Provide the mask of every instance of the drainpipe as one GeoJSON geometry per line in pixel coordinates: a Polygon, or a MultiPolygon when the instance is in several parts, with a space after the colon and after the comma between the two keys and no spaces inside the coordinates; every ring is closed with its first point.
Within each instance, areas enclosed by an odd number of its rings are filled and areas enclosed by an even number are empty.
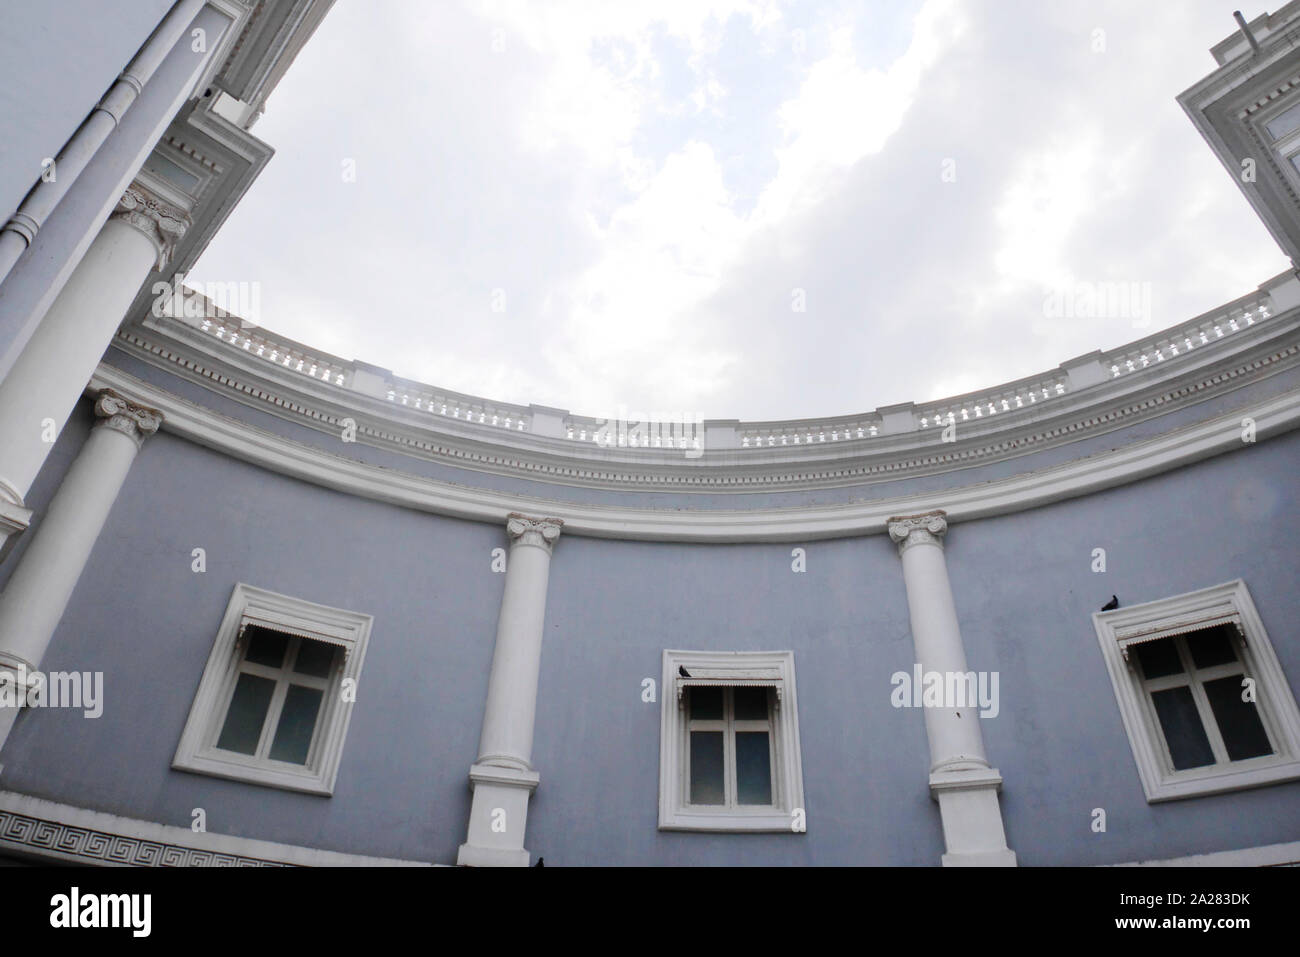
{"type": "Polygon", "coordinates": [[[4,281],[48,217],[67,193],[101,146],[113,131],[168,54],[182,37],[207,0],[178,0],[107,93],[55,159],[56,178],[38,182],[18,209],[0,230],[0,284],[4,281]]]}

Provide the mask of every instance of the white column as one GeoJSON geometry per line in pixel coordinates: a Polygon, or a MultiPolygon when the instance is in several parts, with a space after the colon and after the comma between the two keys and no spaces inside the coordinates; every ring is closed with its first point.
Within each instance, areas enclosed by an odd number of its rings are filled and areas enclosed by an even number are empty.
{"type": "Polygon", "coordinates": [[[459,847],[458,864],[474,866],[528,866],[530,856],[523,846],[529,797],[536,788],[540,777],[530,765],[550,560],[554,542],[559,538],[563,522],[557,519],[534,519],[513,512],[506,522],[511,542],[478,757],[469,774],[473,796],[467,842],[459,847]]]}
{"type": "Polygon", "coordinates": [[[8,376],[0,384],[0,497],[20,508],[52,445],[51,437],[61,431],[130,306],[152,269],[162,268],[189,221],[187,215],[135,184],[124,193],[113,213],[57,297],[8,376]]]}
{"type": "MultiPolygon", "coordinates": [[[[133,404],[110,390],[103,390],[96,401],[95,412],[100,418],[66,475],[0,597],[0,669],[8,680],[16,674],[22,687],[29,683],[24,679],[38,669],[74,589],[144,438],[157,430],[162,420],[161,412],[133,404]]],[[[0,708],[0,749],[6,740],[18,708],[0,708]]]]}
{"type": "MultiPolygon", "coordinates": [[[[943,865],[1016,865],[1015,853],[1007,848],[997,794],[1003,782],[998,771],[990,766],[984,750],[979,709],[969,703],[962,706],[928,706],[923,708],[931,756],[930,785],[932,795],[939,803],[947,852],[943,857],[943,865]]],[[[922,673],[937,672],[943,677],[967,674],[967,665],[941,539],[947,530],[946,513],[937,511],[888,519],[889,536],[897,544],[902,562],[917,664],[922,673]]]]}

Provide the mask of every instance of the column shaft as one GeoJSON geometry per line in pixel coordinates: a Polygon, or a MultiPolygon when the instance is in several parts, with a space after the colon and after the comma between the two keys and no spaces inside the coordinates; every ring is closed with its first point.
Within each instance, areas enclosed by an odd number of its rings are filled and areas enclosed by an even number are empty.
{"type": "Polygon", "coordinates": [[[523,770],[531,770],[531,755],[550,560],[550,545],[528,544],[521,537],[513,543],[509,556],[477,763],[514,767],[523,770]]]}
{"type": "MultiPolygon", "coordinates": [[[[161,420],[161,413],[131,404],[113,392],[104,391],[95,405],[101,418],[76,457],[0,597],[0,669],[31,672],[37,670],[138,451],[143,436],[155,432],[161,420]]],[[[0,744],[2,748],[16,709],[1,709],[0,714],[0,744]]]]}
{"type": "MultiPolygon", "coordinates": [[[[907,546],[901,554],[917,663],[921,665],[923,671],[944,674],[964,674],[968,669],[948,577],[942,544],[922,541],[907,546]]],[[[931,757],[931,771],[953,768],[989,768],[984,749],[977,707],[924,707],[931,757]]]]}
{"type": "Polygon", "coordinates": [[[138,186],[130,188],[57,297],[8,376],[0,384],[0,437],[4,438],[0,460],[0,495],[21,506],[51,447],[48,419],[57,434],[62,428],[151,269],[163,262],[172,243],[185,230],[185,214],[162,203],[138,186]]]}
{"type": "Polygon", "coordinates": [[[458,864],[477,866],[527,866],[530,856],[523,846],[529,797],[540,781],[531,763],[533,736],[551,550],[563,523],[555,519],[534,519],[513,513],[506,523],[511,542],[478,758],[469,773],[473,796],[467,841],[458,852],[458,864]]]}
{"type": "MultiPolygon", "coordinates": [[[[932,795],[938,801],[947,852],[941,862],[946,866],[979,865],[1015,866],[1016,855],[1007,847],[998,798],[1002,777],[986,760],[978,705],[947,700],[923,707],[931,760],[929,783],[932,795]]],[[[923,674],[936,673],[942,677],[945,688],[958,686],[949,678],[967,675],[967,664],[941,538],[947,531],[946,516],[941,510],[920,515],[889,518],[889,535],[898,545],[902,563],[917,664],[923,674]]]]}

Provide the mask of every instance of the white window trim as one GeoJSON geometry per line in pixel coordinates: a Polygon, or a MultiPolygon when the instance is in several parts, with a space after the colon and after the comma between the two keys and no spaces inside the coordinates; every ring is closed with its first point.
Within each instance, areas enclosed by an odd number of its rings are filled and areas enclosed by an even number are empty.
{"type": "Polygon", "coordinates": [[[661,692],[661,730],[659,824],[661,830],[732,832],[777,832],[798,833],[806,830],[805,815],[795,816],[795,810],[804,811],[804,804],[793,652],[707,652],[664,650],[661,692]],[[775,688],[772,737],[776,750],[772,808],[720,807],[708,810],[689,805],[685,791],[686,723],[683,692],[687,686],[748,684],[775,688]],[[680,678],[678,668],[683,667],[695,677],[689,680],[680,678]]]}
{"type": "Polygon", "coordinates": [[[215,748],[238,673],[239,657],[236,647],[243,624],[256,624],[343,647],[344,657],[336,688],[351,678],[355,689],[361,672],[373,620],[372,616],[313,603],[239,583],[234,590],[216,637],[171,767],[255,784],[327,796],[333,793],[353,705],[338,693],[327,694],[307,765],[301,767],[278,761],[260,760],[215,748]]]}
{"type": "Polygon", "coordinates": [[[1126,608],[1092,614],[1094,624],[1148,803],[1237,790],[1300,778],[1300,711],[1244,581],[1239,579],[1208,588],[1126,608]],[[1125,650],[1136,642],[1186,633],[1191,625],[1228,621],[1239,623],[1245,641],[1245,672],[1255,679],[1256,704],[1278,753],[1273,755],[1202,768],[1174,771],[1167,758],[1162,737],[1138,674],[1136,655],[1126,656],[1125,650]]]}

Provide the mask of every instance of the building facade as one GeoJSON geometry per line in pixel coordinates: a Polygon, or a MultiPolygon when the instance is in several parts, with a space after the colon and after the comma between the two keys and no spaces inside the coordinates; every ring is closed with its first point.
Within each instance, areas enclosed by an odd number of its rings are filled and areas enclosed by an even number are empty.
{"type": "MultiPolygon", "coordinates": [[[[29,96],[1,103],[22,147],[6,154],[0,198],[12,212],[0,236],[0,586],[0,853],[10,858],[122,864],[339,863],[661,865],[1052,865],[1300,862],[1300,593],[1296,592],[1300,397],[1300,277],[1289,271],[1209,313],[1027,378],[950,399],[817,420],[620,422],[451,392],[288,340],[240,319],[237,307],[176,285],[272,154],[249,127],[331,4],[309,0],[182,0],[119,5],[72,76],[42,84],[39,43],[28,43],[29,96]]],[[[1179,100],[1288,255],[1300,253],[1300,3],[1291,3],[1215,47],[1218,68],[1179,100]]],[[[8,28],[39,41],[67,14],[33,6],[8,28]]]]}

